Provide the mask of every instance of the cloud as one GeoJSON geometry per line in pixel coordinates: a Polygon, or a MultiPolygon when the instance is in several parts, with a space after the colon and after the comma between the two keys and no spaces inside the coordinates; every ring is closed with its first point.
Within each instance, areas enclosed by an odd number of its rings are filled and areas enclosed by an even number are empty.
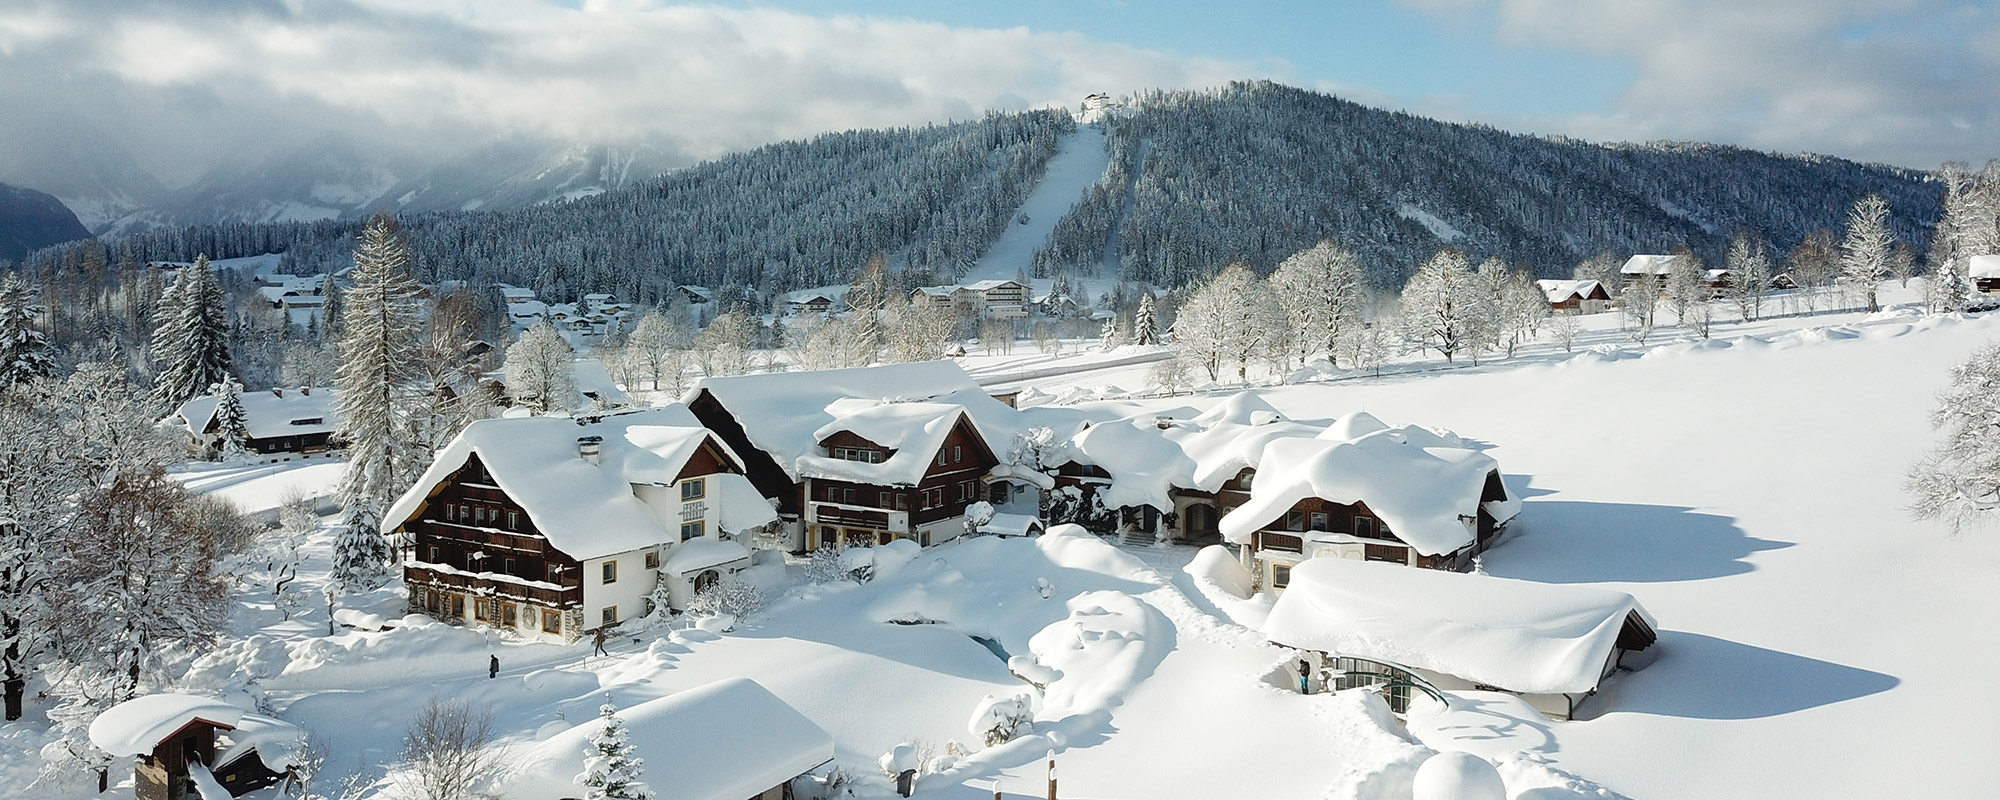
{"type": "Polygon", "coordinates": [[[1074,104],[1090,91],[1126,92],[1155,87],[1206,86],[1259,73],[1248,65],[1177,56],[1053,31],[957,28],[930,22],[620,0],[588,0],[575,8],[537,0],[270,0],[266,2],[106,2],[102,0],[40,0],[0,10],[0,105],[27,111],[37,122],[0,135],[0,154],[27,154],[80,128],[123,144],[146,166],[172,181],[187,181],[219,161],[287,151],[327,133],[438,156],[497,135],[528,135],[599,141],[662,135],[689,158],[709,157],[756,144],[847,128],[905,125],[974,117],[987,110],[1074,104]]]}
{"type": "Polygon", "coordinates": [[[1624,0],[1612,3],[1583,0],[1403,0],[1408,4],[1460,25],[1467,16],[1489,15],[1494,40],[1509,48],[1565,50],[1629,63],[1637,72],[1611,108],[1586,114],[1498,120],[1501,124],[1599,138],[1712,140],[1768,149],[1813,151],[1924,168],[1948,159],[1982,160],[1997,155],[1992,131],[2000,129],[2000,46],[2000,14],[1988,6],[1938,0],[1624,0]]]}

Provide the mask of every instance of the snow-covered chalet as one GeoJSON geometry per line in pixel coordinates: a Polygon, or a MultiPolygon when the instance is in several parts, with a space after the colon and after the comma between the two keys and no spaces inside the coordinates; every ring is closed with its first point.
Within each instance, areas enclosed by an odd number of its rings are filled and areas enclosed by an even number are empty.
{"type": "Polygon", "coordinates": [[[777,521],[771,506],[746,479],[738,456],[680,405],[657,409],[585,418],[523,417],[475,421],[441,451],[422,477],[387,511],[382,529],[401,535],[406,547],[404,570],[411,609],[448,620],[469,621],[558,641],[574,641],[588,631],[647,614],[657,585],[664,580],[671,608],[682,609],[695,593],[750,566],[752,534],[777,521]]]}
{"type": "MultiPolygon", "coordinates": [[[[270,460],[286,460],[291,454],[305,455],[323,452],[335,446],[331,439],[338,422],[335,410],[338,392],[330,387],[302,387],[294,389],[277,388],[261,391],[244,391],[239,394],[248,433],[244,449],[270,460]]],[[[223,396],[211,394],[192,398],[184,403],[163,423],[182,435],[191,455],[212,459],[220,452],[222,433],[216,414],[223,396]]]]}
{"type": "Polygon", "coordinates": [[[1039,506],[1038,489],[1050,480],[1039,472],[1019,476],[999,462],[993,442],[1011,441],[1020,415],[985,392],[953,361],[933,361],[847,369],[703,378],[685,399],[690,412],[745,459],[746,474],[764,496],[777,502],[793,550],[910,539],[927,546],[953,540],[966,531],[966,507],[981,500],[1005,507],[1019,495],[1029,508],[1039,506]]]}

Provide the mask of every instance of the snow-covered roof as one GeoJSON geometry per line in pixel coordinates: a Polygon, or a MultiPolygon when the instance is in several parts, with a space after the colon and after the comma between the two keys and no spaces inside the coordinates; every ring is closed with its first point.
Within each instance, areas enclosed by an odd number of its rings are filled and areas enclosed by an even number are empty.
{"type": "Polygon", "coordinates": [[[750,552],[738,543],[704,535],[690,539],[676,546],[661,569],[673,574],[686,574],[721,565],[750,559],[750,552]]]}
{"type": "Polygon", "coordinates": [[[1603,290],[1600,283],[1595,280],[1538,280],[1537,284],[1544,293],[1549,303],[1561,303],[1573,297],[1588,299],[1595,293],[1603,290]]]}
{"type": "Polygon", "coordinates": [[[289,767],[297,765],[302,761],[305,730],[289,722],[261,715],[245,713],[228,734],[230,744],[214,758],[217,765],[227,765],[253,750],[266,767],[275,772],[282,772],[289,767]]]}
{"type": "Polygon", "coordinates": [[[939,285],[937,286],[923,286],[913,290],[913,294],[921,294],[936,298],[950,298],[960,287],[953,285],[939,285]]]}
{"type": "Polygon", "coordinates": [[[573,383],[579,394],[585,397],[593,398],[609,406],[622,406],[628,402],[628,398],[609,373],[607,368],[601,360],[593,358],[575,359],[573,366],[573,383]]]}
{"type": "Polygon", "coordinates": [[[799,456],[795,464],[795,472],[802,477],[844,480],[880,485],[914,485],[921,482],[939,448],[960,419],[966,416],[965,409],[959,405],[930,402],[880,403],[864,400],[844,400],[833,403],[826,409],[834,418],[812,433],[817,442],[841,432],[849,432],[894,451],[892,455],[878,463],[854,461],[809,453],[799,456]]]}
{"type": "MultiPolygon", "coordinates": [[[[619,710],[637,755],[644,760],[642,779],[661,796],[682,800],[738,800],[756,796],[834,758],[834,742],[830,734],[760,684],[746,678],[730,678],[619,710]]],[[[512,775],[500,782],[502,796],[514,800],[540,800],[581,795],[581,788],[572,782],[592,749],[588,739],[603,727],[600,719],[591,719],[537,744],[522,758],[512,775]]]]}
{"type": "Polygon", "coordinates": [[[1263,629],[1268,638],[1280,644],[1435,671],[1520,693],[1585,692],[1593,690],[1629,618],[1636,617],[1650,634],[1655,623],[1630,594],[1601,588],[1550,584],[1335,558],[1312,558],[1293,567],[1288,587],[1275,603],[1263,629]]]}
{"type": "Polygon", "coordinates": [[[677,288],[687,293],[696,297],[712,300],[714,297],[714,291],[706,287],[695,285],[682,285],[677,288]]]}
{"type": "Polygon", "coordinates": [[[962,406],[991,447],[1007,441],[1018,427],[1018,413],[992,398],[956,362],[942,360],[855,368],[702,378],[684,398],[690,402],[706,391],[743,427],[751,444],[768,455],[795,481],[801,457],[816,453],[823,428],[859,408],[854,399],[863,399],[867,404],[934,401],[962,406]]]}
{"type": "Polygon", "coordinates": [[[141,696],[124,702],[104,711],[89,726],[89,735],[92,743],[99,749],[115,757],[123,757],[149,753],[162,741],[196,720],[205,721],[222,728],[232,728],[243,718],[244,710],[212,698],[170,693],[141,696]]]}
{"type": "Polygon", "coordinates": [[[978,526],[977,531],[982,533],[1011,536],[1025,536],[1036,530],[1044,529],[1045,525],[1039,517],[1032,515],[1005,513],[995,513],[987,522],[978,526]]]}
{"type": "Polygon", "coordinates": [[[1663,276],[1667,274],[1675,257],[1671,255],[1642,255],[1631,256],[1619,271],[1624,275],[1630,275],[1649,274],[1659,276],[1663,276]]]}
{"type": "Polygon", "coordinates": [[[984,292],[1009,285],[1024,289],[1028,288],[1015,281],[1007,280],[986,279],[964,285],[964,288],[980,292],[984,292]]]}
{"type": "Polygon", "coordinates": [[[1171,491],[1175,488],[1214,492],[1246,468],[1257,469],[1267,443],[1283,438],[1311,438],[1324,435],[1328,427],[1287,420],[1256,392],[1241,392],[1205,412],[1182,408],[1140,414],[1124,419],[1095,424],[1077,433],[1064,447],[1052,448],[1043,458],[1048,467],[1072,460],[1104,469],[1113,482],[1099,494],[1108,507],[1149,505],[1164,511],[1172,508],[1171,491]]]}
{"type": "MultiPolygon", "coordinates": [[[[337,390],[330,387],[313,387],[300,389],[277,389],[241,392],[240,396],[250,437],[260,439],[331,432],[337,425],[338,417],[335,411],[337,390]]],[[[175,413],[191,432],[201,432],[209,425],[220,402],[221,395],[205,395],[188,400],[175,413]]]]}
{"type": "Polygon", "coordinates": [[[2000,254],[1972,256],[1968,259],[1967,277],[1976,278],[1995,278],[2000,277],[2000,254]]]}
{"type": "MultiPolygon", "coordinates": [[[[662,408],[603,416],[594,422],[555,417],[501,418],[475,421],[443,449],[415,485],[391,506],[384,518],[384,529],[393,529],[413,517],[434,489],[476,454],[499,487],[521,507],[554,547],[580,561],[626,552],[678,539],[631,490],[637,484],[670,485],[702,443],[708,442],[740,469],[740,459],[680,404],[662,408]],[[590,464],[578,455],[578,437],[602,436],[599,464],[590,464]]],[[[740,531],[775,521],[775,513],[747,479],[735,472],[711,476],[711,502],[719,502],[719,522],[725,531],[740,531]]]]}
{"type": "MultiPolygon", "coordinates": [[[[1330,429],[1318,438],[1287,438],[1272,440],[1263,449],[1250,500],[1222,517],[1219,529],[1229,541],[1248,544],[1255,532],[1279,519],[1299,501],[1311,496],[1343,504],[1365,503],[1397,537],[1424,555],[1446,554],[1473,542],[1474,528],[1464,520],[1476,517],[1487,482],[1499,467],[1491,457],[1466,447],[1456,437],[1413,426],[1381,429],[1352,439],[1330,429]]],[[[1501,504],[1487,509],[1499,522],[1509,518],[1518,506],[1501,504]]]]}

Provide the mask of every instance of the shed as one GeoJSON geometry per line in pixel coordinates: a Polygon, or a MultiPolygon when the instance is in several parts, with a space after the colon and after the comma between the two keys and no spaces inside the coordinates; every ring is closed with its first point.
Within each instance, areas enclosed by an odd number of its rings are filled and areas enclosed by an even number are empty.
{"type": "Polygon", "coordinates": [[[1272,642],[1338,657],[1357,658],[1404,667],[1444,690],[1500,690],[1518,695],[1552,719],[1571,719],[1579,703],[1597,692],[1603,680],[1620,667],[1638,668],[1651,656],[1632,656],[1650,648],[1657,638],[1655,621],[1630,594],[1601,588],[1547,584],[1482,575],[1407,569],[1388,564],[1317,557],[1294,566],[1290,586],[1274,605],[1263,630],[1272,642]]]}
{"type": "Polygon", "coordinates": [[[201,796],[197,782],[215,782],[234,797],[276,783],[296,759],[292,746],[304,733],[297,727],[283,721],[251,714],[215,699],[183,694],[156,694],[135,698],[104,711],[89,727],[90,740],[99,749],[116,757],[135,757],[134,789],[137,800],[180,800],[201,796]],[[231,735],[232,740],[218,758],[217,733],[231,735]]]}

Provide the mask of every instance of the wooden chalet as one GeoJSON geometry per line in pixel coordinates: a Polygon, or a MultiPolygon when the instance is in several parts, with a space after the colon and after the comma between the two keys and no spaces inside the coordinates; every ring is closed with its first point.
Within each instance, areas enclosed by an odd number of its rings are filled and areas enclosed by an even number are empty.
{"type": "Polygon", "coordinates": [[[1975,291],[1988,295],[2000,295],[2000,255],[1979,255],[1968,258],[1967,276],[1975,291]]]}
{"type": "Polygon", "coordinates": [[[835,301],[831,294],[805,291],[788,294],[785,298],[785,306],[792,315],[809,314],[825,314],[831,311],[835,301]]]}
{"type": "Polygon", "coordinates": [[[296,753],[260,748],[260,744],[293,742],[305,732],[286,722],[245,712],[220,700],[181,694],[154,694],[131,699],[104,711],[89,727],[92,744],[114,757],[134,757],[134,795],[137,800],[189,800],[211,796],[217,788],[234,797],[277,784],[290,775],[296,753]]]}
{"type": "Polygon", "coordinates": [[[1264,587],[1283,590],[1295,565],[1317,557],[1383,562],[1433,569],[1461,571],[1470,567],[1472,558],[1492,545],[1505,524],[1519,511],[1519,501],[1509,496],[1493,459],[1445,436],[1414,426],[1368,430],[1373,425],[1322,438],[1278,440],[1266,445],[1258,468],[1265,474],[1248,489],[1246,500],[1224,515],[1219,528],[1229,541],[1242,545],[1243,560],[1264,587]]]}
{"type": "Polygon", "coordinates": [[[383,528],[405,541],[404,571],[411,609],[445,620],[471,622],[550,640],[574,641],[585,632],[649,613],[656,584],[666,581],[672,609],[682,608],[694,593],[750,565],[750,553],[738,537],[775,522],[775,515],[746,479],[737,457],[680,405],[659,409],[575,420],[550,417],[506,418],[476,421],[441,451],[428,471],[385,515],[383,528]]]}
{"type": "Polygon", "coordinates": [[[803,480],[803,524],[810,533],[807,546],[842,548],[851,544],[885,544],[896,539],[911,539],[924,547],[952,540],[966,532],[966,506],[987,498],[987,479],[998,460],[961,406],[936,403],[902,403],[869,406],[838,417],[818,431],[818,452],[798,458],[798,470],[803,480]]]}
{"type": "MultiPolygon", "coordinates": [[[[878,465],[907,449],[901,438],[889,442],[890,432],[846,431],[865,441],[831,441],[840,430],[823,428],[872,406],[932,401],[957,407],[964,413],[978,447],[959,441],[961,460],[977,456],[990,472],[994,462],[984,425],[1006,426],[1016,412],[985,393],[955,362],[942,360],[857,368],[702,378],[685,398],[688,410],[741,458],[748,481],[776,505],[792,550],[803,551],[819,545],[818,531],[807,532],[807,477],[800,465],[807,458],[850,462],[860,471],[860,451],[880,453],[878,465]]],[[[856,528],[856,541],[865,536],[857,531],[900,532],[921,540],[927,530],[936,536],[942,511],[963,512],[956,488],[946,491],[942,504],[925,506],[923,473],[905,475],[898,460],[898,480],[882,480],[883,470],[839,472],[829,468],[817,470],[816,503],[846,504],[847,490],[853,489],[856,507],[911,515],[917,521],[856,511],[851,523],[833,526],[856,528]],[[898,511],[894,495],[916,490],[898,511]],[[828,486],[838,490],[837,500],[825,500],[828,486]],[[857,477],[844,487],[842,476],[857,477]]],[[[970,460],[953,461],[948,458],[937,478],[969,469],[970,460]]],[[[988,483],[1006,478],[989,474],[974,479],[988,483]]],[[[936,450],[928,445],[922,458],[936,458],[936,450]]],[[[858,421],[875,419],[865,414],[858,421]]]]}
{"type": "Polygon", "coordinates": [[[1594,280],[1538,280],[1537,284],[1544,294],[1552,311],[1562,313],[1596,314],[1605,311],[1613,298],[1601,282],[1594,280]]]}
{"type": "MultiPolygon", "coordinates": [[[[322,453],[339,446],[331,439],[339,418],[335,414],[338,392],[330,387],[305,387],[290,389],[280,387],[262,391],[245,391],[240,394],[248,435],[244,443],[246,450],[270,460],[286,460],[290,457],[322,453]]],[[[213,458],[220,452],[222,432],[216,413],[221,401],[221,395],[204,395],[185,402],[168,421],[183,433],[190,453],[198,457],[213,458]]]]}

